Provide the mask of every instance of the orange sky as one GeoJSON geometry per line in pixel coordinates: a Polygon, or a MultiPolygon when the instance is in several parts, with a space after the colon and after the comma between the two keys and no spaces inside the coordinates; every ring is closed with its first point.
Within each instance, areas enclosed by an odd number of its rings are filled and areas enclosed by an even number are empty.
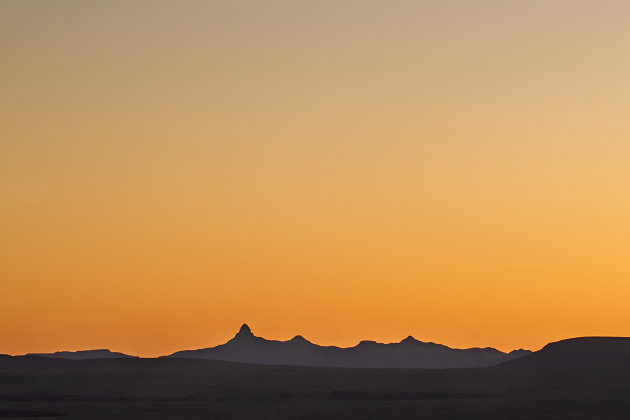
{"type": "Polygon", "coordinates": [[[360,340],[398,341],[408,335],[457,347],[538,348],[552,340],[583,335],[630,335],[630,26],[630,3],[623,1],[247,1],[6,1],[0,2],[0,252],[0,354],[102,348],[149,356],[219,344],[232,336],[244,321],[266,338],[287,339],[298,333],[319,344],[354,345],[360,340]]]}

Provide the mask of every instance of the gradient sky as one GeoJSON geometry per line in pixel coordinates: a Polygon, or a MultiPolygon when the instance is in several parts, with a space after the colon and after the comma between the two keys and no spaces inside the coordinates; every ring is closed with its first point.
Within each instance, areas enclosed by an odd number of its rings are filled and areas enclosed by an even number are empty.
{"type": "Polygon", "coordinates": [[[630,2],[565,0],[489,1],[277,1],[0,1],[0,354],[102,348],[149,356],[219,344],[232,336],[244,321],[266,338],[287,339],[298,333],[319,344],[354,345],[361,339],[396,342],[408,335],[457,347],[538,348],[550,341],[581,335],[630,335],[630,2]]]}

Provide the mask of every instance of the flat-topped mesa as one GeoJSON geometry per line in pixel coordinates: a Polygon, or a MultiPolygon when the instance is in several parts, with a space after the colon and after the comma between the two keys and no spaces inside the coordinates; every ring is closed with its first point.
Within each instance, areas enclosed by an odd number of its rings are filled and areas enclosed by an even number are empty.
{"type": "Polygon", "coordinates": [[[355,348],[358,347],[374,346],[378,346],[380,344],[373,340],[363,340],[359,342],[355,348]]]}
{"type": "Polygon", "coordinates": [[[118,352],[113,352],[108,349],[97,349],[93,350],[65,351],[59,351],[52,353],[29,353],[25,356],[46,357],[69,359],[73,359],[77,360],[86,359],[113,358],[137,358],[137,356],[133,356],[118,352]]]}

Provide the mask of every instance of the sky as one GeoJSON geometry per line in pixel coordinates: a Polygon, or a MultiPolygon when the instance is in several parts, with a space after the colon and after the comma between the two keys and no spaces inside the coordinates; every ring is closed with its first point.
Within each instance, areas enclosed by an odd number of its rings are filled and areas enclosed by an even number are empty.
{"type": "Polygon", "coordinates": [[[232,337],[244,321],[265,338],[288,339],[299,333],[317,344],[351,346],[363,339],[394,343],[409,335],[455,347],[538,348],[551,341],[583,335],[630,335],[630,30],[630,3],[624,0],[328,1],[36,1],[0,0],[0,354],[103,348],[146,356],[217,345],[232,337]]]}

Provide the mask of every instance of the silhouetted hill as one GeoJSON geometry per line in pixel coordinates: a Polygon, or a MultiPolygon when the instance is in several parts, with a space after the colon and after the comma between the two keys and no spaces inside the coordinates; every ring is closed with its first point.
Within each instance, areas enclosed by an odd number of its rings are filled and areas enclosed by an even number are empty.
{"type": "Polygon", "coordinates": [[[25,356],[42,357],[47,357],[77,360],[91,359],[108,358],[137,358],[137,356],[133,356],[117,352],[112,352],[107,349],[96,349],[98,350],[70,351],[60,351],[53,353],[30,353],[25,356]]]}
{"type": "Polygon", "coordinates": [[[540,350],[518,359],[502,363],[500,367],[518,367],[533,368],[537,367],[552,368],[630,368],[630,338],[626,337],[581,337],[550,343],[540,350]]]}
{"type": "Polygon", "coordinates": [[[268,365],[284,365],[363,368],[466,368],[496,366],[500,363],[529,354],[529,351],[521,350],[507,354],[492,348],[454,349],[443,345],[419,341],[410,336],[398,343],[383,344],[372,341],[363,341],[354,347],[344,348],[333,346],[320,346],[312,343],[299,335],[287,341],[268,340],[254,335],[245,323],[233,339],[222,345],[207,349],[180,351],[165,357],[220,360],[268,365]]]}

